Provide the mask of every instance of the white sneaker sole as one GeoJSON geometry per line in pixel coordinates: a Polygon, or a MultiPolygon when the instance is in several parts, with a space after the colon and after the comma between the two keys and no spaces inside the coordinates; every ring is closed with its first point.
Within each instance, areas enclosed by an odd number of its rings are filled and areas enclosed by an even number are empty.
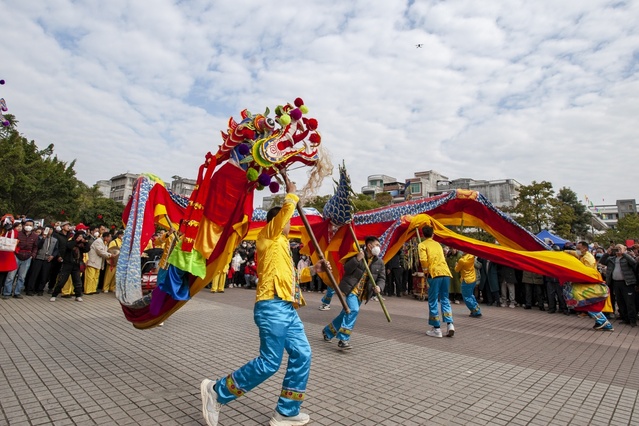
{"type": "Polygon", "coordinates": [[[201,383],[201,391],[202,407],[202,411],[203,417],[205,420],[208,426],[214,426],[209,423],[208,419],[207,410],[206,410],[208,394],[207,390],[208,384],[212,382],[212,380],[208,379],[204,379],[201,383]]]}

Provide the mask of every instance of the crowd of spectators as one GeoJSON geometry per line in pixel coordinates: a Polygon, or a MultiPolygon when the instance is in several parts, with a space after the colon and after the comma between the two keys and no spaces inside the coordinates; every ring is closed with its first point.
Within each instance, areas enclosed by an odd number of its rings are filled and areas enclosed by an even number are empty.
{"type": "Polygon", "coordinates": [[[51,295],[49,301],[54,301],[60,294],[64,297],[75,297],[75,301],[82,302],[82,296],[99,293],[104,287],[104,292],[115,291],[115,267],[123,231],[109,231],[105,226],[90,227],[80,223],[74,226],[66,221],[56,222],[48,226],[36,226],[34,220],[24,217],[15,218],[8,213],[2,217],[0,235],[13,241],[16,247],[12,250],[5,246],[0,253],[0,292],[2,299],[22,299],[26,296],[43,296],[46,292],[51,295]]]}

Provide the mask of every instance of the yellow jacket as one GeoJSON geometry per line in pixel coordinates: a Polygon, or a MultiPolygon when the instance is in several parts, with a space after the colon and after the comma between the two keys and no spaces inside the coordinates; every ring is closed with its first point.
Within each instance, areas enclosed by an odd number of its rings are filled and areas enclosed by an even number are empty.
{"type": "Polygon", "coordinates": [[[588,251],[586,251],[583,255],[582,253],[575,250],[566,250],[565,252],[570,254],[578,258],[582,264],[583,264],[588,267],[590,267],[594,269],[597,269],[596,265],[596,261],[593,255],[588,251]]]}
{"type": "Polygon", "coordinates": [[[257,267],[258,281],[256,293],[256,302],[273,299],[277,296],[285,301],[294,302],[294,294],[297,277],[297,270],[293,265],[290,249],[289,242],[286,236],[282,234],[283,229],[292,217],[299,198],[294,194],[287,194],[280,212],[262,229],[258,235],[256,243],[257,255],[257,267]]]}
{"type": "Polygon", "coordinates": [[[475,260],[475,256],[471,254],[464,254],[458,261],[455,266],[455,271],[460,272],[462,280],[467,284],[474,284],[476,281],[476,274],[474,264],[475,260]]]}
{"type": "Polygon", "coordinates": [[[422,269],[429,274],[432,278],[445,276],[452,277],[450,270],[445,260],[443,249],[439,243],[430,238],[421,242],[418,247],[419,257],[422,269]]]}

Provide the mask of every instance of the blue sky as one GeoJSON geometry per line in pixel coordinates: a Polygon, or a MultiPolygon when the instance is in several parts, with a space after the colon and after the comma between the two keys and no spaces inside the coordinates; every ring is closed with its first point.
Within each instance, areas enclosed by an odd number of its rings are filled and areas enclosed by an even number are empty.
{"type": "MultiPolygon", "coordinates": [[[[278,3],[250,1],[222,2],[200,1],[97,1],[33,0],[26,2],[3,2],[0,78],[7,80],[0,93],[19,122],[19,131],[42,147],[54,142],[59,158],[77,161],[78,177],[89,185],[123,172],[152,172],[168,181],[174,175],[194,178],[207,150],[215,151],[230,116],[237,118],[244,107],[256,113],[301,96],[319,122],[323,140],[335,165],[344,160],[356,190],[365,185],[368,174],[386,174],[403,181],[417,171],[436,170],[450,178],[515,179],[524,184],[547,179],[556,189],[566,186],[596,203],[639,197],[637,182],[639,95],[639,1],[419,1],[401,2],[337,1],[278,3]]],[[[320,194],[332,192],[332,182],[326,180],[320,194]]],[[[299,171],[298,184],[306,179],[299,171]]]]}

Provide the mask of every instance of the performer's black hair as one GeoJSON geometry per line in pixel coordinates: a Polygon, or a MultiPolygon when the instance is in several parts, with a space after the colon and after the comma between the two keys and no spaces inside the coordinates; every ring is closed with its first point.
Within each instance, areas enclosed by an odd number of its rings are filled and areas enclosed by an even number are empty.
{"type": "Polygon", "coordinates": [[[424,226],[422,229],[422,231],[424,238],[432,238],[434,234],[434,230],[432,227],[428,226],[424,226]]]}
{"type": "Polygon", "coordinates": [[[279,212],[281,209],[281,207],[272,207],[267,213],[267,223],[271,221],[279,212]]]}

